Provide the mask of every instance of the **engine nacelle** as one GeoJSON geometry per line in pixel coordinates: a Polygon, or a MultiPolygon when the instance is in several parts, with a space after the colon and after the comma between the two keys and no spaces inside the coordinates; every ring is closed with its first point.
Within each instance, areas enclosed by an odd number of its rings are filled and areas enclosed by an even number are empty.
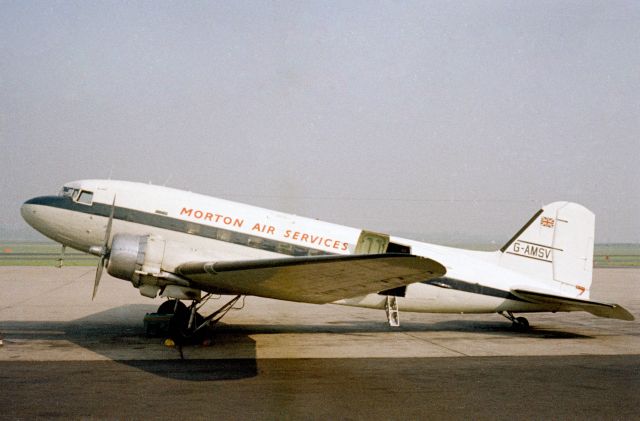
{"type": "Polygon", "coordinates": [[[137,288],[142,282],[144,275],[160,275],[165,246],[165,241],[161,238],[153,235],[139,236],[128,234],[116,234],[113,239],[107,269],[108,273],[115,277],[131,281],[137,288]]]}
{"type": "Polygon", "coordinates": [[[169,244],[159,236],[153,235],[140,236],[128,234],[115,234],[113,239],[107,267],[108,273],[115,277],[129,281],[139,290],[142,295],[153,298],[161,291],[163,296],[179,299],[199,300],[201,292],[199,289],[190,288],[187,280],[182,279],[171,272],[171,265],[168,269],[163,267],[166,252],[175,257],[181,258],[182,253],[190,253],[184,246],[178,243],[169,244]]]}

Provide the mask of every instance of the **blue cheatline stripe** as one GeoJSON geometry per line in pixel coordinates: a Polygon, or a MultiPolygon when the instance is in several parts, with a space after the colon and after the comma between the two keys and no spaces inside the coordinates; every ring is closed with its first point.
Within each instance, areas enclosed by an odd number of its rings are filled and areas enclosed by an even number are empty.
{"type": "MultiPolygon", "coordinates": [[[[135,223],[206,238],[291,256],[305,256],[328,255],[334,254],[321,250],[292,244],[271,239],[267,239],[230,230],[175,218],[159,214],[145,212],[134,209],[115,206],[114,219],[129,222],[135,223]]],[[[24,203],[45,206],[109,218],[111,211],[112,205],[94,202],[91,206],[74,202],[70,197],[55,196],[42,196],[30,200],[24,203]]]]}

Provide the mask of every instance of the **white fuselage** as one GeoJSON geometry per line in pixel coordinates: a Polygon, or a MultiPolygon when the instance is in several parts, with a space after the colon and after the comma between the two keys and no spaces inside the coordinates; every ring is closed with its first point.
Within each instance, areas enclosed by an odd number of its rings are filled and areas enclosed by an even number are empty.
{"type": "MultiPolygon", "coordinates": [[[[180,244],[181,253],[166,257],[169,266],[173,257],[176,266],[184,261],[186,253],[191,260],[231,261],[288,256],[326,254],[353,254],[362,230],[270,210],[165,187],[128,182],[107,180],[85,180],[66,184],[64,195],[40,197],[26,202],[21,209],[26,221],[45,235],[62,244],[87,252],[104,241],[105,229],[112,205],[116,208],[111,234],[126,233],[137,235],[156,235],[171,243],[180,244]]],[[[425,283],[416,283],[408,286],[404,297],[397,298],[399,308],[407,312],[487,313],[505,311],[554,311],[554,308],[525,302],[508,293],[512,288],[525,286],[544,289],[545,285],[532,277],[498,266],[500,252],[478,252],[434,245],[391,236],[391,242],[410,248],[411,254],[428,257],[443,264],[447,269],[446,278],[425,283]]],[[[372,308],[384,308],[386,298],[378,293],[336,302],[340,304],[372,308]]]]}

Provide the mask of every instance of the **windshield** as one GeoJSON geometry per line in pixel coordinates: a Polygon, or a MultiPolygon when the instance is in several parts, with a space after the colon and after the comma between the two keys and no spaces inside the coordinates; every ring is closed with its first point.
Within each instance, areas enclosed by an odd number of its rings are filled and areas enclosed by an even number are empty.
{"type": "Polygon", "coordinates": [[[69,197],[74,201],[82,204],[91,205],[93,201],[93,192],[72,187],[64,186],[59,193],[59,196],[64,197],[69,197]]]}
{"type": "Polygon", "coordinates": [[[66,197],[73,197],[75,192],[78,190],[71,187],[64,186],[61,191],[60,190],[59,196],[66,197]]]}

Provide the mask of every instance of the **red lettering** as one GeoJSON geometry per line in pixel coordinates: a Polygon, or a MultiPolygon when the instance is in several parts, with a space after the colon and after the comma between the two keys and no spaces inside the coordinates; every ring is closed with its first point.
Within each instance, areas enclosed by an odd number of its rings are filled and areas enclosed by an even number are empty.
{"type": "Polygon", "coordinates": [[[275,228],[273,226],[269,226],[267,230],[267,234],[273,234],[271,235],[275,234],[275,228]]]}
{"type": "Polygon", "coordinates": [[[325,247],[331,247],[331,244],[332,240],[328,238],[324,240],[324,243],[325,247]],[[330,244],[327,244],[328,243],[330,244]]]}
{"type": "Polygon", "coordinates": [[[348,243],[342,243],[342,249],[343,251],[347,251],[348,247],[348,243]]]}
{"type": "Polygon", "coordinates": [[[303,233],[300,239],[301,241],[308,242],[309,240],[309,235],[307,233],[303,233]]]}
{"type": "Polygon", "coordinates": [[[180,212],[180,215],[184,215],[192,217],[198,219],[202,219],[218,223],[218,222],[222,222],[227,225],[233,225],[240,228],[243,226],[245,220],[237,218],[233,218],[219,214],[214,214],[210,212],[206,212],[201,210],[194,210],[193,208],[189,208],[183,207],[180,212]]]}
{"type": "Polygon", "coordinates": [[[297,231],[293,234],[293,237],[291,237],[295,240],[298,240],[301,233],[297,231]]]}
{"type": "Polygon", "coordinates": [[[315,242],[317,241],[319,245],[322,239],[322,238],[318,236],[311,235],[310,237],[312,245],[313,244],[317,243],[315,242]]]}
{"type": "Polygon", "coordinates": [[[335,241],[334,242],[332,248],[337,249],[339,248],[340,243],[341,242],[337,240],[335,241]]]}
{"type": "Polygon", "coordinates": [[[289,238],[291,235],[291,230],[286,230],[284,236],[284,238],[289,238]]]}
{"type": "Polygon", "coordinates": [[[251,230],[253,231],[257,231],[262,232],[262,231],[261,227],[259,223],[256,223],[252,228],[251,230]]]}

